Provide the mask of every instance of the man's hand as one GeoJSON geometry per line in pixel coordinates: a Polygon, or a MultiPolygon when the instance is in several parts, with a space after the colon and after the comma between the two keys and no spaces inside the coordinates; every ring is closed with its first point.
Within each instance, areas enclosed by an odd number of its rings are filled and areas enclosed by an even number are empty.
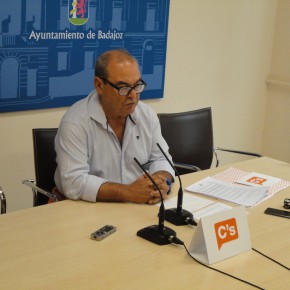
{"type": "MultiPolygon", "coordinates": [[[[144,174],[132,183],[128,185],[118,184],[108,182],[103,184],[100,188],[97,197],[97,201],[118,201],[139,203],[143,203],[154,204],[158,203],[161,199],[159,191],[155,187],[147,176],[144,174]]],[[[159,188],[161,192],[163,199],[167,198],[168,185],[167,185],[165,176],[159,173],[156,173],[151,176],[159,188]]]]}
{"type": "MultiPolygon", "coordinates": [[[[158,190],[146,175],[145,174],[139,178],[129,186],[135,193],[139,192],[133,197],[134,201],[132,202],[141,203],[155,204],[158,203],[161,199],[160,194],[158,190]]],[[[162,195],[163,199],[166,199],[167,197],[168,186],[166,182],[166,178],[163,175],[159,174],[153,174],[152,177],[154,181],[160,190],[162,195]]]]}

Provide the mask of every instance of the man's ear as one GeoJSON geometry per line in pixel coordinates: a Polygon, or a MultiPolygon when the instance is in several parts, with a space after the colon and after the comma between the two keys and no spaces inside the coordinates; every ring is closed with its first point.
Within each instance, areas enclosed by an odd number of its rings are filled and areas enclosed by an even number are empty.
{"type": "Polygon", "coordinates": [[[100,95],[102,91],[103,83],[99,77],[95,77],[94,80],[94,85],[96,90],[99,95],[100,95]]]}

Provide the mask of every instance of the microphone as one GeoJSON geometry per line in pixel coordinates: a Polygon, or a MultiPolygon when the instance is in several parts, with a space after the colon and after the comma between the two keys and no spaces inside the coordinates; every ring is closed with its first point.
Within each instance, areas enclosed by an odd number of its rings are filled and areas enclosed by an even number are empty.
{"type": "Polygon", "coordinates": [[[164,245],[173,243],[178,244],[182,244],[183,246],[183,242],[176,237],[176,232],[170,228],[165,226],[164,225],[164,216],[165,210],[163,198],[160,190],[158,186],[153,179],[149,174],[143,167],[135,157],[134,156],[134,160],[149,179],[158,191],[160,195],[161,200],[161,204],[159,210],[159,221],[158,225],[153,225],[146,227],[142,229],[137,232],[137,236],[138,236],[151,242],[160,245],[164,245]]]}
{"type": "Polygon", "coordinates": [[[159,144],[157,142],[157,145],[164,156],[177,175],[179,180],[179,187],[177,203],[177,208],[173,208],[165,210],[165,212],[164,216],[165,220],[173,224],[178,226],[185,225],[191,225],[195,226],[198,224],[194,221],[193,216],[193,214],[186,210],[182,209],[183,197],[183,190],[180,176],[177,170],[173,164],[163,150],[159,144]]]}

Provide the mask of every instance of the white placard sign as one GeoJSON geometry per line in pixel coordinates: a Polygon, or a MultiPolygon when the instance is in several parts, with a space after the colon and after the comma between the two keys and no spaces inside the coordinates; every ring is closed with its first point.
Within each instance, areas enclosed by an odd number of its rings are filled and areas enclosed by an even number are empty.
{"type": "Polygon", "coordinates": [[[211,264],[233,256],[249,250],[252,248],[245,208],[242,206],[223,211],[209,216],[202,217],[193,236],[189,249],[190,254],[197,259],[207,264],[211,264]]]}

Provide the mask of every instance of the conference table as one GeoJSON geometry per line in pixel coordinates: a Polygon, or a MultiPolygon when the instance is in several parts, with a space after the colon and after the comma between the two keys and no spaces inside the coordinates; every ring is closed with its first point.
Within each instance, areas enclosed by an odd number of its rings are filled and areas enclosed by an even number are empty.
{"type": "MultiPolygon", "coordinates": [[[[255,289],[254,287],[210,269],[198,263],[187,254],[183,246],[171,244],[160,246],[136,236],[137,231],[144,227],[158,223],[158,206],[126,203],[92,203],[80,201],[65,200],[60,202],[13,212],[0,216],[0,289],[8,290],[15,289],[125,289],[156,289],[160,290],[171,289],[255,289]],[[95,241],[90,238],[90,233],[107,224],[117,226],[117,231],[102,241],[95,241]]],[[[290,197],[290,187],[287,187],[262,203],[247,209],[252,247],[290,268],[290,219],[263,214],[266,207],[282,208],[284,198],[290,197]]],[[[290,289],[290,271],[252,250],[243,253],[210,265],[213,267],[266,289],[290,289]]],[[[193,183],[231,167],[278,177],[290,181],[290,164],[269,158],[263,157],[249,160],[182,176],[183,188],[193,183]]],[[[188,248],[197,227],[185,226],[176,226],[165,221],[165,225],[176,231],[177,235],[188,248]]],[[[176,195],[179,185],[175,182],[172,189],[172,196],[176,195]]]]}

